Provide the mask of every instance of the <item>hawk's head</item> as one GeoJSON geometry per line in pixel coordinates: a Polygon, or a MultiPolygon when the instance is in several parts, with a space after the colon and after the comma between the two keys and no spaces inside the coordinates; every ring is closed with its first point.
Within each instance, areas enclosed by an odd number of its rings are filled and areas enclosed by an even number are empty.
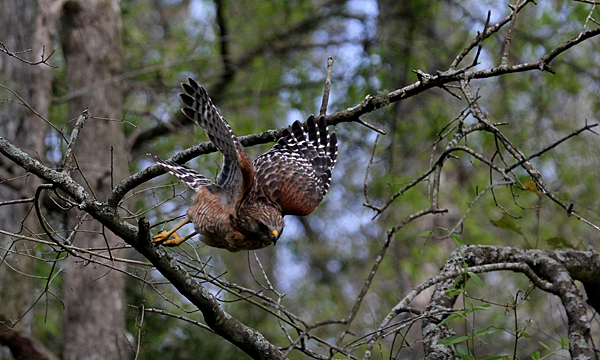
{"type": "Polygon", "coordinates": [[[255,241],[261,244],[255,248],[265,247],[271,244],[275,245],[282,233],[285,224],[284,219],[279,209],[268,202],[259,200],[254,202],[249,206],[242,206],[237,212],[237,216],[230,215],[230,219],[232,227],[244,235],[247,241],[255,241]]]}

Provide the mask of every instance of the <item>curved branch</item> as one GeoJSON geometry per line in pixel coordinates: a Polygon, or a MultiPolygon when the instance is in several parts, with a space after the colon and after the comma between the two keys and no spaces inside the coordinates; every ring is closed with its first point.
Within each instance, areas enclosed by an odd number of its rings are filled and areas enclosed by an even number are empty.
{"type": "MultiPolygon", "coordinates": [[[[326,8],[329,4],[325,4],[303,20],[291,25],[287,28],[267,35],[253,47],[249,49],[237,59],[231,59],[228,43],[229,36],[223,14],[222,6],[220,0],[217,4],[217,23],[220,28],[220,35],[219,42],[221,58],[224,66],[224,70],[217,83],[211,86],[211,97],[214,103],[219,103],[224,94],[228,84],[232,81],[236,71],[246,68],[258,57],[268,52],[281,52],[286,49],[297,49],[299,45],[296,40],[302,35],[315,30],[321,22],[328,19],[332,16],[342,14],[342,10],[330,11],[326,8]]],[[[129,141],[132,151],[138,150],[144,143],[157,137],[166,135],[176,128],[194,124],[189,122],[178,112],[169,122],[160,124],[150,129],[142,131],[129,141]]]]}
{"type": "Polygon", "coordinates": [[[139,236],[134,247],[141,253],[176,287],[178,291],[202,311],[206,324],[218,334],[240,348],[254,359],[282,359],[282,353],[259,332],[249,327],[222,310],[215,296],[195,280],[179,263],[176,259],[171,256],[161,247],[152,247],[149,228],[149,223],[142,218],[139,222],[139,236]]]}
{"type": "MultiPolygon", "coordinates": [[[[359,122],[361,116],[388,105],[416,95],[435,87],[441,87],[448,83],[471,79],[479,79],[498,76],[511,73],[535,70],[549,70],[548,64],[558,55],[584,40],[600,35],[600,27],[583,33],[552,50],[538,61],[510,66],[499,66],[494,68],[479,70],[453,69],[433,75],[420,72],[419,81],[386,94],[367,95],[363,101],[353,107],[325,116],[329,126],[347,122],[359,122]]],[[[128,191],[149,180],[164,173],[164,171],[156,166],[152,166],[123,180],[115,189],[109,200],[111,206],[116,207],[128,191]]],[[[181,164],[198,156],[217,151],[211,142],[204,142],[187,149],[174,156],[171,160],[181,164]]],[[[269,130],[259,134],[243,136],[239,138],[242,144],[246,147],[276,141],[280,136],[283,129],[269,130]]],[[[153,133],[153,137],[162,133],[153,133]]],[[[138,137],[145,136],[139,133],[138,137]]]]}
{"type": "MultiPolygon", "coordinates": [[[[446,273],[453,274],[465,264],[469,266],[480,266],[490,264],[517,264],[506,269],[524,273],[538,288],[559,296],[567,313],[569,345],[572,358],[590,358],[591,352],[589,345],[590,320],[587,316],[583,300],[573,280],[577,280],[600,277],[600,268],[596,267],[600,262],[600,257],[596,252],[565,251],[522,250],[508,247],[486,246],[463,246],[452,254],[439,275],[446,273]]],[[[442,313],[439,317],[425,319],[422,328],[426,357],[431,359],[452,358],[452,351],[448,348],[438,344],[438,341],[451,335],[451,330],[437,324],[448,316],[442,313]]],[[[447,310],[452,309],[458,295],[450,295],[445,291],[462,285],[464,276],[457,283],[453,279],[449,279],[437,285],[427,309],[429,311],[447,310]]]]}
{"type": "Polygon", "coordinates": [[[16,164],[20,166],[28,172],[50,183],[55,184],[62,190],[69,194],[74,199],[80,204],[90,197],[83,187],[72,179],[67,173],[56,171],[45,166],[39,161],[31,157],[26,153],[2,137],[0,137],[0,152],[16,164]]]}
{"type": "Polygon", "coordinates": [[[25,332],[13,329],[9,325],[8,327],[9,320],[2,316],[0,316],[0,324],[3,324],[0,328],[0,345],[6,346],[10,349],[12,356],[15,360],[58,360],[58,357],[55,355],[40,342],[25,332]]]}
{"type": "Polygon", "coordinates": [[[245,325],[221,309],[217,300],[209,291],[200,284],[180,265],[176,259],[167,254],[163,247],[156,248],[152,246],[150,237],[149,224],[142,218],[139,222],[139,228],[123,220],[116,209],[105,203],[89,200],[89,196],[81,186],[77,183],[65,172],[58,172],[45,166],[0,136],[0,152],[32,174],[58,187],[78,202],[81,210],[85,211],[133,247],[150,261],[162,275],[169,280],[178,291],[202,311],[206,322],[214,331],[237,346],[255,359],[281,359],[283,354],[257,331],[245,325]]]}

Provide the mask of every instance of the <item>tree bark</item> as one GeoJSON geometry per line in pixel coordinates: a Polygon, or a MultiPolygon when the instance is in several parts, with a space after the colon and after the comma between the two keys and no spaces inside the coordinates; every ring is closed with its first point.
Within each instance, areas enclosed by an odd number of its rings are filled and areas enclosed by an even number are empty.
{"type": "MultiPolygon", "coordinates": [[[[33,279],[22,274],[33,274],[34,258],[17,255],[32,249],[32,244],[24,241],[17,241],[0,234],[0,262],[5,261],[6,265],[0,267],[0,316],[6,326],[12,326],[18,321],[14,329],[22,333],[30,331],[31,314],[27,312],[36,296],[33,279]]],[[[51,24],[48,15],[50,1],[28,1],[8,0],[2,2],[2,11],[0,11],[0,28],[1,40],[11,54],[31,49],[31,51],[17,54],[21,59],[34,62],[39,61],[45,45],[46,56],[52,51],[51,24]]],[[[49,112],[51,77],[51,68],[45,65],[30,65],[15,57],[0,54],[0,83],[13,91],[42,116],[47,117],[49,112]]],[[[0,107],[0,135],[13,139],[18,146],[33,156],[39,159],[44,157],[44,139],[47,127],[45,122],[19,102],[18,98],[7,89],[1,89],[1,96],[15,101],[3,101],[0,107]]],[[[37,177],[26,176],[26,172],[5,158],[0,158],[0,200],[21,199],[30,197],[41,182],[37,177]]],[[[22,204],[0,207],[0,228],[16,233],[31,235],[39,232],[39,225],[30,211],[33,206],[31,202],[22,204]]],[[[0,350],[0,359],[6,352],[0,350]]]]}
{"type": "MultiPolygon", "coordinates": [[[[65,283],[65,299],[66,313],[64,331],[65,345],[63,359],[127,359],[125,318],[124,279],[122,274],[108,268],[70,258],[65,283]]],[[[63,7],[61,19],[61,40],[67,68],[68,91],[74,91],[119,73],[122,68],[122,26],[117,2],[108,0],[68,1],[63,7]]],[[[74,152],[76,161],[73,165],[73,176],[78,182],[92,187],[86,189],[100,201],[105,201],[112,189],[114,183],[118,183],[127,173],[127,162],[125,157],[124,138],[120,122],[94,118],[94,116],[119,120],[122,112],[121,90],[118,84],[111,84],[86,93],[69,101],[69,118],[75,118],[88,107],[90,116],[78,137],[74,152]]],[[[120,241],[115,235],[96,221],[83,221],[73,243],[81,247],[112,247],[120,241]]],[[[79,213],[74,219],[71,228],[83,214],[79,213]]],[[[112,255],[117,256],[117,252],[113,250],[112,255]]],[[[115,268],[121,265],[112,264],[115,268]]]]}
{"type": "MultiPolygon", "coordinates": [[[[518,270],[528,276],[537,287],[559,297],[567,314],[568,324],[569,351],[573,359],[590,359],[592,351],[590,344],[590,321],[585,308],[583,298],[573,280],[586,282],[599,277],[598,270],[600,263],[600,254],[591,251],[535,250],[523,250],[511,247],[481,246],[472,245],[463,247],[453,252],[440,273],[459,272],[465,263],[469,266],[477,266],[489,264],[522,264],[528,271],[518,270]]],[[[426,359],[450,359],[455,357],[450,348],[438,344],[438,341],[453,334],[446,326],[436,326],[448,316],[448,312],[445,316],[427,318],[423,321],[422,328],[426,359]]],[[[448,294],[447,290],[461,286],[462,282],[446,281],[437,284],[427,309],[427,311],[452,309],[457,298],[458,294],[448,294]]]]}

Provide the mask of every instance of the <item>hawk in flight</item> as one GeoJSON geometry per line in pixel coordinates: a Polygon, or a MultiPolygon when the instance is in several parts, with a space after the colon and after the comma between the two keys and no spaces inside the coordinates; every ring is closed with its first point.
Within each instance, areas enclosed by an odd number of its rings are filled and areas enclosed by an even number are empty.
{"type": "Polygon", "coordinates": [[[247,153],[233,132],[230,126],[213,104],[206,91],[192,79],[188,79],[189,84],[182,83],[184,94],[179,94],[185,105],[181,112],[204,129],[210,140],[223,155],[222,169],[214,182],[192,169],[168,160],[162,160],[150,155],[162,167],[194,190],[193,203],[188,210],[186,218],[173,228],[154,237],[153,243],[176,247],[198,233],[203,242],[210,246],[226,249],[233,252],[257,249],[276,243],[284,229],[284,215],[308,215],[317,207],[329,189],[332,170],[336,163],[338,147],[335,133],[329,133],[324,117],[315,118],[311,114],[306,123],[306,132],[300,122],[296,121],[289,127],[283,130],[282,135],[271,150],[251,162],[247,153]],[[175,232],[190,221],[194,224],[195,232],[185,237],[179,237],[175,232]]]}

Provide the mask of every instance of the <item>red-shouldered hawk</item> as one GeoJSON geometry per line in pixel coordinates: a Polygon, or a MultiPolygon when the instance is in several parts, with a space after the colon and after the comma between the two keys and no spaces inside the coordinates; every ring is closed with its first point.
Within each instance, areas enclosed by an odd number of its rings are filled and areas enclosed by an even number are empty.
{"type": "Polygon", "coordinates": [[[181,110],[185,115],[203,128],[211,141],[223,155],[223,165],[215,183],[194,170],[167,160],[161,160],[151,155],[156,162],[195,191],[193,203],[187,212],[187,217],[172,229],[154,237],[153,243],[169,246],[177,246],[196,234],[200,234],[202,241],[208,245],[235,252],[262,248],[277,242],[284,228],[284,215],[308,215],[317,207],[329,189],[332,170],[336,163],[338,147],[335,133],[329,134],[326,121],[322,116],[317,120],[311,114],[306,123],[307,133],[303,129],[301,123],[297,121],[283,131],[282,136],[272,149],[252,162],[227,122],[212,103],[206,91],[193,80],[188,78],[189,84],[181,84],[185,94],[179,94],[186,107],[181,110]],[[182,238],[174,232],[190,221],[194,224],[195,232],[182,238]]]}

